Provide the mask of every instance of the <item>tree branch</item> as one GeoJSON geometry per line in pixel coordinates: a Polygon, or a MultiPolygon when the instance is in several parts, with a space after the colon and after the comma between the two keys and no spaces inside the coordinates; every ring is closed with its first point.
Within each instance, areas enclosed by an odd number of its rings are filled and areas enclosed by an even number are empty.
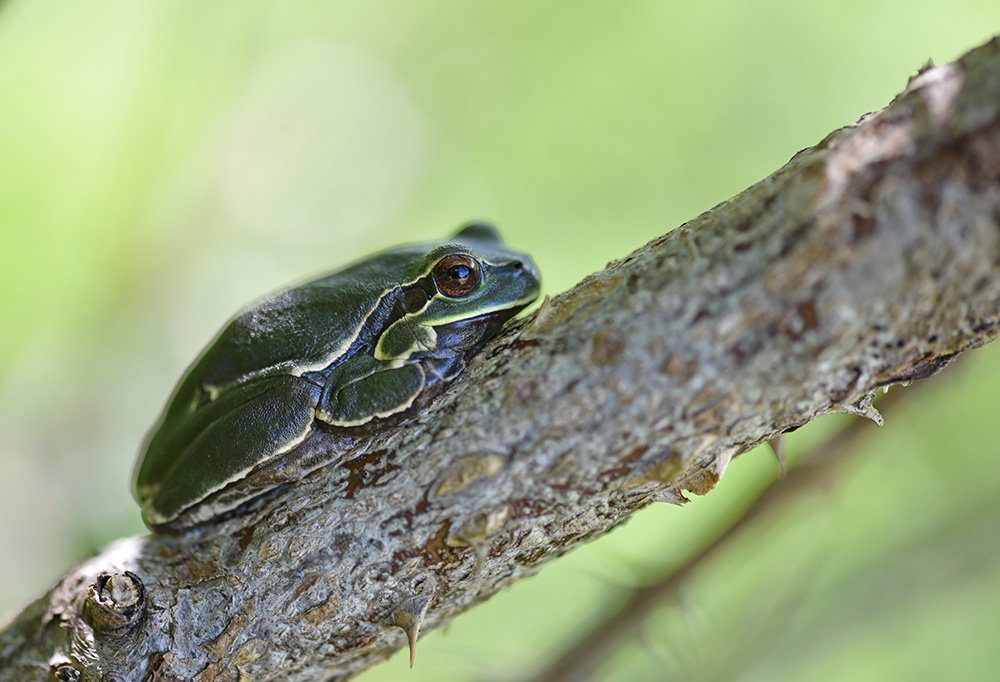
{"type": "Polygon", "coordinates": [[[683,489],[702,494],[714,486],[733,456],[824,414],[847,411],[877,417],[867,398],[876,387],[930,377],[959,353],[994,339],[1000,321],[1000,44],[996,39],[952,64],[920,73],[887,108],[833,133],[760,183],[585,280],[496,341],[427,412],[398,429],[357,444],[342,460],[299,481],[252,513],[176,537],[154,536],[121,540],[77,568],[0,632],[0,680],[286,680],[343,679],[387,657],[407,641],[400,627],[434,629],[573,548],[604,533],[653,500],[680,501],[683,489]]]}
{"type": "MultiPolygon", "coordinates": [[[[619,609],[579,638],[543,668],[521,682],[574,682],[591,679],[595,671],[627,639],[638,634],[650,616],[667,601],[677,599],[689,579],[744,532],[777,508],[786,507],[810,493],[829,484],[831,476],[845,465],[870,431],[870,425],[862,420],[855,420],[810,451],[800,456],[788,474],[774,480],[725,528],[715,537],[709,538],[684,561],[650,583],[632,588],[622,595],[619,609]]],[[[896,390],[880,403],[880,410],[885,413],[887,406],[897,412],[901,403],[913,395],[912,391],[903,392],[896,390]]]]}

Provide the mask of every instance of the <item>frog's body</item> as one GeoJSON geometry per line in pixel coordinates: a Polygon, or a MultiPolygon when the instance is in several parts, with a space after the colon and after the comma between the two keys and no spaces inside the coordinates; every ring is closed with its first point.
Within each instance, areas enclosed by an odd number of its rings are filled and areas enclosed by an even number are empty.
{"type": "Polygon", "coordinates": [[[538,296],[539,278],[529,256],[509,250],[491,227],[474,223],[445,243],[399,247],[314,280],[277,292],[252,305],[232,319],[186,373],[149,436],[134,475],[134,493],[143,508],[144,521],[153,529],[178,529],[215,518],[287,480],[293,480],[326,462],[302,446],[317,432],[357,436],[382,429],[424,405],[464,368],[468,358],[498,333],[503,324],[538,296]]]}

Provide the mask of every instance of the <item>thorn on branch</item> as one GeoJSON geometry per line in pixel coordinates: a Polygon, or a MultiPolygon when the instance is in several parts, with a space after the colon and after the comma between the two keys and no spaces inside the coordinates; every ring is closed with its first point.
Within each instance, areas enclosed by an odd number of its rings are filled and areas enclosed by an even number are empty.
{"type": "Polygon", "coordinates": [[[691,501],[683,495],[683,491],[675,487],[670,487],[655,493],[652,498],[654,501],[670,503],[678,506],[682,506],[691,501]]]}
{"type": "Polygon", "coordinates": [[[779,476],[783,478],[787,474],[786,457],[786,443],[785,434],[781,434],[767,442],[773,453],[779,469],[779,476]]]}
{"type": "Polygon", "coordinates": [[[852,414],[870,419],[878,426],[884,425],[884,418],[872,404],[872,402],[876,391],[871,391],[858,401],[848,405],[840,405],[834,406],[831,410],[832,413],[841,413],[852,414]]]}
{"type": "Polygon", "coordinates": [[[409,649],[409,666],[413,667],[415,656],[415,649],[420,627],[425,615],[431,599],[431,595],[420,595],[401,602],[384,622],[385,625],[399,627],[406,633],[409,649]]]}

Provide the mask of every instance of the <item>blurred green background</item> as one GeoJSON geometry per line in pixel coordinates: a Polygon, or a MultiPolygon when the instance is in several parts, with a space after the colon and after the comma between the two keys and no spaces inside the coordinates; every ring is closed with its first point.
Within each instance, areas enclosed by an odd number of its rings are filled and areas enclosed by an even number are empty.
{"type": "MultiPolygon", "coordinates": [[[[0,614],[37,596],[74,562],[120,535],[145,532],[126,486],[137,444],[186,364],[234,310],[267,290],[399,242],[440,238],[468,218],[497,220],[509,243],[534,254],[552,294],[773,172],[798,150],[887,103],[926,60],[949,61],[1000,31],[1000,4],[993,0],[848,0],[843,2],[483,1],[257,1],[8,0],[0,3],[0,531],[0,614]]],[[[600,672],[597,679],[879,680],[986,679],[1000,669],[1000,502],[996,492],[1000,430],[993,401],[1000,374],[1000,350],[987,348],[915,390],[922,392],[888,420],[824,494],[768,517],[687,584],[678,607],[661,609],[600,672]]],[[[609,612],[627,587],[653,579],[721,529],[775,473],[774,461],[758,451],[735,461],[719,489],[683,509],[661,505],[421,641],[412,680],[504,679],[528,673],[609,612]]],[[[829,417],[793,435],[792,458],[846,422],[829,417]]],[[[403,675],[405,654],[364,676],[369,682],[403,675]]]]}

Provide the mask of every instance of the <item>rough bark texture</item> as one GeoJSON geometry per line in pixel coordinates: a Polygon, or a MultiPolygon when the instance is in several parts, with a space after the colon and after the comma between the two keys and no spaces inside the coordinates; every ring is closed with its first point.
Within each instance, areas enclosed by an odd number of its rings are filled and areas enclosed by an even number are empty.
{"type": "Polygon", "coordinates": [[[0,680],[314,680],[347,678],[407,644],[402,626],[421,620],[423,632],[438,627],[565,552],[604,533],[653,500],[677,501],[684,489],[703,494],[713,486],[733,456],[826,413],[846,411],[877,417],[865,399],[877,387],[931,376],[959,353],[995,338],[1000,318],[1000,45],[996,39],[955,63],[924,71],[890,105],[799,153],[779,172],[579,284],[496,341],[424,415],[400,428],[359,445],[343,461],[316,472],[251,514],[177,537],[155,536],[122,540],[69,573],[61,583],[9,623],[0,635],[0,680]]]}

